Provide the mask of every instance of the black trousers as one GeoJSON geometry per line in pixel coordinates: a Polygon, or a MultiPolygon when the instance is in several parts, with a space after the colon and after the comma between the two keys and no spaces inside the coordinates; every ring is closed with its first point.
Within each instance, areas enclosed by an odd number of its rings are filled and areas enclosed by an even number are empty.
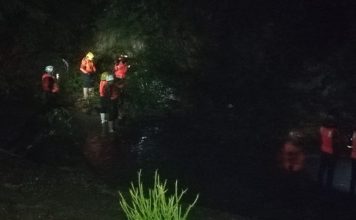
{"type": "Polygon", "coordinates": [[[355,190],[356,182],[356,159],[351,159],[351,176],[350,189],[350,193],[352,193],[353,194],[355,190]]]}
{"type": "Polygon", "coordinates": [[[318,182],[322,187],[324,186],[329,189],[332,188],[333,181],[335,168],[336,164],[336,158],[334,154],[321,153],[320,158],[320,164],[318,174],[318,182]]]}
{"type": "Polygon", "coordinates": [[[118,104],[119,100],[118,98],[114,99],[112,99],[105,97],[100,97],[100,113],[108,113],[108,119],[109,121],[113,121],[117,119],[118,117],[118,104]]]}
{"type": "Polygon", "coordinates": [[[110,100],[109,105],[109,112],[108,110],[109,116],[109,121],[113,121],[117,119],[118,117],[118,103],[119,99],[117,97],[116,99],[110,100]]]}
{"type": "Polygon", "coordinates": [[[52,109],[57,107],[58,103],[58,94],[50,92],[43,92],[42,97],[42,102],[44,106],[44,110],[48,111],[52,109]]]}

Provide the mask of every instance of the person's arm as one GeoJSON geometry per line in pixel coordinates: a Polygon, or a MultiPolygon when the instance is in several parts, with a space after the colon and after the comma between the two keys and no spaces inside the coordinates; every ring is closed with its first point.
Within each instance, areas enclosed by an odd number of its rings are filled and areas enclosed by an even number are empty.
{"type": "Polygon", "coordinates": [[[83,59],[81,63],[80,70],[81,72],[87,74],[88,72],[86,70],[86,61],[83,59]]]}
{"type": "Polygon", "coordinates": [[[94,73],[95,71],[96,73],[96,67],[94,63],[92,63],[93,69],[92,67],[94,73]]]}

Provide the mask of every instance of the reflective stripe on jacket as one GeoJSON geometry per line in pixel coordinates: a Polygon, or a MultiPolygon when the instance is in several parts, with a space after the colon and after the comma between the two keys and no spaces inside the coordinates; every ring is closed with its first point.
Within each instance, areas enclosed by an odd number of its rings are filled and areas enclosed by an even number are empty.
{"type": "Polygon", "coordinates": [[[333,154],[334,153],[333,144],[333,140],[335,132],[335,128],[331,128],[323,127],[323,125],[320,129],[321,141],[321,152],[329,154],[333,154]]]}

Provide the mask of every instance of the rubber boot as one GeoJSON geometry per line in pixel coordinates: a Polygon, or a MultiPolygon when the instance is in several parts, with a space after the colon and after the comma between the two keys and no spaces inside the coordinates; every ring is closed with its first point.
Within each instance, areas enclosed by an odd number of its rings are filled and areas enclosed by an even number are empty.
{"type": "Polygon", "coordinates": [[[94,88],[88,88],[88,97],[92,97],[90,98],[94,97],[94,88]]]}
{"type": "Polygon", "coordinates": [[[101,135],[104,136],[106,136],[108,132],[108,124],[106,120],[105,122],[101,123],[102,129],[101,135]]]}
{"type": "Polygon", "coordinates": [[[100,113],[101,124],[102,128],[102,136],[105,136],[107,134],[108,130],[107,127],[108,129],[108,124],[106,118],[106,114],[104,113],[100,113]]]}
{"type": "Polygon", "coordinates": [[[117,131],[118,131],[119,125],[119,120],[117,119],[115,120],[114,121],[114,130],[117,131]]]}
{"type": "Polygon", "coordinates": [[[88,88],[83,88],[83,99],[86,100],[88,99],[88,88]]]}
{"type": "Polygon", "coordinates": [[[107,122],[106,117],[106,113],[100,113],[100,117],[101,121],[102,124],[106,122],[107,122]]]}
{"type": "Polygon", "coordinates": [[[108,121],[108,129],[109,133],[114,133],[114,128],[113,125],[114,127],[114,122],[112,121],[108,121]]]}

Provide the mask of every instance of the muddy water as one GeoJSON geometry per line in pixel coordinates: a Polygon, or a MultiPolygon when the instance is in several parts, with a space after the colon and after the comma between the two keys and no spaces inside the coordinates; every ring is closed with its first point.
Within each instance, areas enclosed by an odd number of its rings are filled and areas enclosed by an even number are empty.
{"type": "Polygon", "coordinates": [[[265,177],[264,172],[269,169],[269,164],[263,164],[267,159],[260,160],[258,155],[250,151],[239,149],[233,140],[237,137],[230,132],[219,138],[210,135],[210,131],[206,133],[201,126],[193,123],[188,125],[181,120],[177,121],[151,122],[139,125],[133,129],[119,127],[118,133],[102,136],[99,131],[88,133],[85,143],[82,148],[83,154],[91,167],[101,176],[105,176],[107,181],[114,184],[120,182],[124,179],[128,181],[135,181],[137,171],[142,168],[145,181],[152,181],[152,173],[158,169],[162,177],[172,182],[177,179],[182,188],[189,188],[188,199],[198,193],[200,194],[200,204],[205,206],[222,210],[231,211],[240,206],[238,213],[247,213],[258,205],[254,200],[263,200],[260,189],[254,192],[254,187],[259,186],[265,177]],[[257,180],[255,176],[261,176],[257,180]]]}
{"type": "Polygon", "coordinates": [[[102,133],[100,129],[94,129],[94,131],[88,132],[84,145],[82,147],[82,151],[85,158],[90,167],[101,176],[105,176],[108,181],[115,184],[115,181],[120,180],[120,181],[124,178],[131,178],[133,181],[136,176],[137,171],[141,169],[153,170],[159,168],[155,165],[159,157],[155,152],[157,148],[152,141],[152,135],[157,132],[157,128],[153,128],[135,129],[128,132],[118,128],[115,133],[102,133]]]}
{"type": "MultiPolygon", "coordinates": [[[[338,191],[337,186],[341,179],[345,183],[345,178],[339,178],[335,180],[336,191],[324,194],[315,183],[315,171],[318,161],[317,155],[310,155],[290,146],[281,146],[282,152],[286,154],[282,156],[282,170],[276,153],[281,151],[263,151],[259,148],[238,149],[244,141],[234,143],[233,139],[240,138],[229,133],[217,139],[209,133],[201,132],[201,127],[195,124],[182,128],[178,122],[174,122],[175,127],[169,122],[154,122],[136,127],[129,132],[119,129],[118,133],[111,135],[101,136],[96,132],[87,135],[86,143],[82,149],[84,155],[91,167],[108,181],[115,184],[124,181],[128,182],[136,180],[135,174],[138,169],[142,169],[146,175],[145,181],[151,181],[151,175],[157,168],[163,177],[173,181],[177,178],[182,186],[187,188],[190,195],[200,194],[200,205],[249,216],[267,217],[271,219],[321,219],[327,215],[341,217],[334,212],[347,212],[348,203],[342,193],[338,191]],[[338,203],[346,206],[338,206],[336,211],[326,208],[338,203]]],[[[341,176],[341,171],[338,167],[336,176],[341,176]]]]}

